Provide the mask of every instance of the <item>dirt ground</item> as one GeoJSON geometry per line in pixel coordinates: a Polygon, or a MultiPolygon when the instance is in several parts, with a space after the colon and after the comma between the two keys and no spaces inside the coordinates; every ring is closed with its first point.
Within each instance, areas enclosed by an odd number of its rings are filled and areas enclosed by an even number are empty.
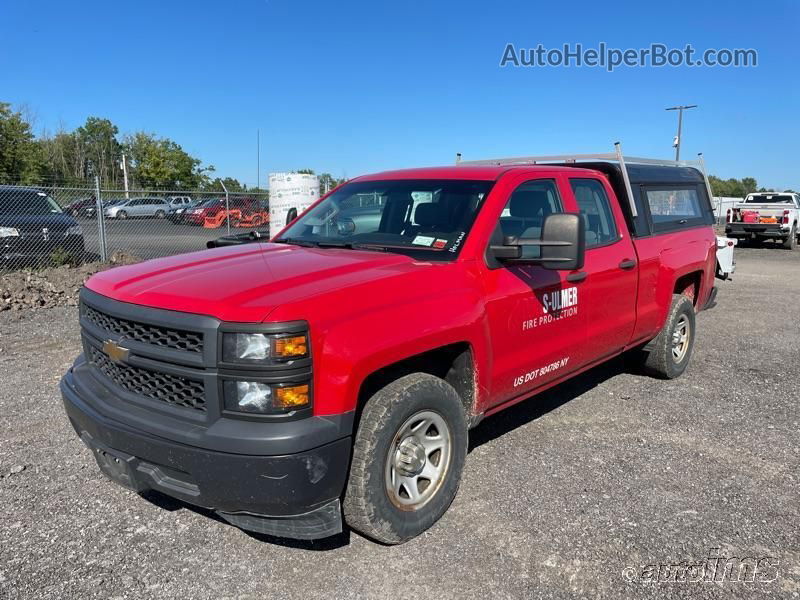
{"type": "Polygon", "coordinates": [[[37,269],[23,269],[12,271],[0,271],[0,312],[10,310],[26,310],[64,306],[76,306],[80,287],[91,275],[111,267],[139,262],[138,258],[122,253],[114,253],[108,263],[93,262],[75,266],[67,265],[37,269]]]}
{"type": "Polygon", "coordinates": [[[350,532],[314,544],[250,535],[197,510],[158,498],[144,499],[105,480],[67,422],[56,386],[80,349],[75,308],[2,312],[0,325],[0,597],[5,598],[421,598],[800,598],[800,326],[800,251],[741,248],[735,281],[720,283],[719,305],[698,316],[698,337],[692,364],[682,378],[667,382],[629,373],[618,359],[483,422],[471,433],[469,454],[459,495],[441,522],[415,540],[398,547],[383,547],[350,532]],[[655,581],[649,569],[720,563],[715,581],[655,581]],[[757,581],[721,575],[725,564],[740,565],[744,559],[760,560],[764,575],[757,581]]]}

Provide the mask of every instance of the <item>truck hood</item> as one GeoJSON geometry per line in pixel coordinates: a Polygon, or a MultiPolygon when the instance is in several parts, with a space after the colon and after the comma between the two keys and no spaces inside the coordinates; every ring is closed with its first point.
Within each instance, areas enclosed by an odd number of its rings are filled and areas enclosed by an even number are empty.
{"type": "Polygon", "coordinates": [[[225,321],[262,322],[276,306],[349,286],[394,276],[420,266],[413,259],[399,254],[331,248],[321,249],[269,243],[239,245],[174,256],[111,269],[97,274],[87,281],[86,287],[100,294],[119,301],[171,310],[212,316],[225,321]]]}

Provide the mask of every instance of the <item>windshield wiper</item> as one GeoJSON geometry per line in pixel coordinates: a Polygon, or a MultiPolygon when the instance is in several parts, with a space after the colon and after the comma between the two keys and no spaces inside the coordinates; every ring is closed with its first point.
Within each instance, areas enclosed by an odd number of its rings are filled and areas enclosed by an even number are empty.
{"type": "Polygon", "coordinates": [[[379,245],[367,243],[327,241],[319,241],[316,246],[323,248],[325,247],[351,249],[377,251],[388,251],[386,247],[379,245]]]}
{"type": "Polygon", "coordinates": [[[329,248],[353,249],[360,250],[381,251],[385,252],[389,250],[383,246],[369,243],[347,242],[340,242],[332,240],[328,241],[314,241],[295,238],[282,238],[273,241],[273,243],[282,243],[306,247],[329,248]]]}
{"type": "Polygon", "coordinates": [[[287,244],[300,246],[305,247],[317,247],[318,244],[316,242],[294,238],[283,238],[272,241],[274,243],[283,243],[287,244]]]}

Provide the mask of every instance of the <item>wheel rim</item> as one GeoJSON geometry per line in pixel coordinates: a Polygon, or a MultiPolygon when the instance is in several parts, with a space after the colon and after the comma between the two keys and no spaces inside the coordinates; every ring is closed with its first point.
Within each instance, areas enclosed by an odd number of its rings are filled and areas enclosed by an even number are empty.
{"type": "Polygon", "coordinates": [[[426,410],[418,412],[405,421],[395,435],[387,455],[385,466],[385,481],[386,491],[391,502],[400,509],[409,511],[418,510],[433,498],[445,479],[449,468],[452,443],[450,429],[442,416],[435,412],[426,410]]]}
{"type": "Polygon", "coordinates": [[[672,334],[672,355],[674,363],[679,363],[683,360],[687,353],[690,345],[691,326],[686,315],[682,315],[678,320],[672,334]]]}

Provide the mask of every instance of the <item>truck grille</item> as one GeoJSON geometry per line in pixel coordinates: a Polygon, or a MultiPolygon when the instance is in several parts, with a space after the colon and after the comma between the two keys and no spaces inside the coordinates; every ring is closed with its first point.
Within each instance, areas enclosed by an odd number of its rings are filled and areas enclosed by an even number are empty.
{"type": "Polygon", "coordinates": [[[151,344],[184,351],[203,353],[203,334],[199,333],[141,323],[115,317],[101,312],[85,304],[83,304],[83,314],[85,318],[99,328],[127,339],[147,344],[151,344]]]}
{"type": "Polygon", "coordinates": [[[93,347],[90,350],[90,359],[100,372],[117,385],[132,393],[169,404],[206,412],[206,404],[204,390],[204,386],[202,382],[168,374],[115,363],[104,353],[93,347]]]}

